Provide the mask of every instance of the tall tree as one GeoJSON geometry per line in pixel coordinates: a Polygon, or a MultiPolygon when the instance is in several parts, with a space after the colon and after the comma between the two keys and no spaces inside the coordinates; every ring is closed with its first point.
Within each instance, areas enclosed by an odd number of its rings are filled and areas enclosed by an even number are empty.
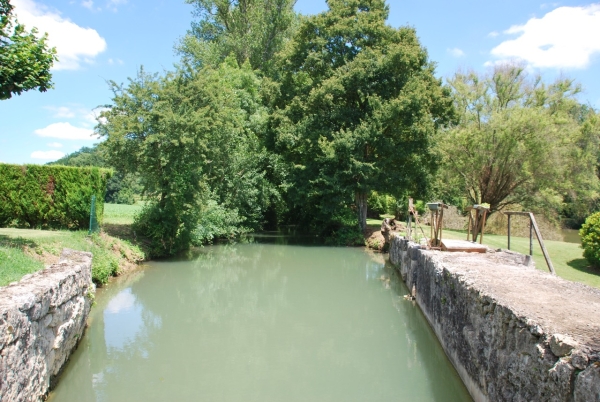
{"type": "Polygon", "coordinates": [[[240,216],[241,223],[258,229],[262,222],[262,216],[276,192],[265,178],[264,166],[269,162],[257,137],[269,116],[259,101],[260,81],[247,63],[240,68],[232,57],[215,69],[207,67],[191,76],[173,73],[163,77],[148,74],[143,71],[126,86],[112,84],[114,93],[113,104],[100,116],[107,119],[96,128],[106,139],[105,145],[110,164],[122,172],[139,174],[149,205],[138,221],[141,233],[151,239],[153,251],[156,255],[170,255],[186,249],[194,240],[194,234],[206,207],[215,203],[222,207],[221,212],[231,211],[240,216]]]}
{"type": "Polygon", "coordinates": [[[36,36],[38,29],[34,28],[28,33],[24,26],[15,21],[12,13],[13,7],[8,0],[0,0],[0,100],[10,99],[14,93],[19,95],[23,92],[34,89],[44,92],[52,87],[50,68],[57,59],[55,48],[49,48],[47,44],[47,33],[40,38],[36,36]]]}
{"type": "Polygon", "coordinates": [[[178,48],[183,57],[183,63],[197,67],[208,65],[216,65],[222,62],[228,55],[233,54],[239,64],[249,61],[252,68],[264,71],[270,71],[274,54],[280,50],[286,38],[290,36],[297,18],[293,10],[296,0],[185,0],[189,4],[194,4],[194,13],[198,20],[192,23],[192,28],[182,40],[178,48]]]}
{"type": "Polygon", "coordinates": [[[574,96],[581,90],[572,80],[560,79],[549,85],[544,84],[540,78],[531,79],[526,76],[524,68],[519,65],[509,64],[497,66],[487,75],[480,75],[474,72],[458,73],[449,82],[453,90],[454,101],[458,114],[458,124],[450,130],[442,142],[446,172],[459,179],[458,185],[462,188],[470,204],[488,203],[493,213],[511,204],[533,205],[543,203],[554,203],[553,208],[560,210],[562,199],[576,181],[594,186],[595,176],[594,157],[588,153],[589,147],[583,145],[585,134],[576,117],[579,106],[574,96]]]}
{"type": "Polygon", "coordinates": [[[293,167],[295,203],[305,210],[305,216],[327,215],[346,207],[354,201],[360,230],[366,230],[367,196],[373,190],[400,196],[406,191],[422,192],[427,186],[429,176],[436,168],[433,147],[435,132],[451,118],[452,104],[449,93],[434,76],[434,64],[429,61],[426,51],[420,44],[413,28],[405,27],[396,29],[385,24],[390,10],[383,0],[328,0],[329,11],[303,20],[299,30],[280,56],[281,81],[280,94],[274,103],[275,110],[271,123],[273,131],[271,146],[283,154],[293,167]]]}

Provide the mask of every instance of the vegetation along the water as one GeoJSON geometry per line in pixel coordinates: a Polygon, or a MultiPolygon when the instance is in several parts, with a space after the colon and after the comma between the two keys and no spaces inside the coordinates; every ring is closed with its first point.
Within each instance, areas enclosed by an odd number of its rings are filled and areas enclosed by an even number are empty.
{"type": "MultiPolygon", "coordinates": [[[[489,204],[492,215],[507,209],[533,211],[549,228],[580,227],[588,215],[599,210],[600,119],[596,110],[576,97],[584,89],[566,76],[550,83],[529,73],[525,66],[516,62],[492,65],[485,74],[463,69],[447,80],[436,79],[435,68],[413,27],[387,25],[390,5],[382,0],[329,0],[326,12],[306,17],[294,11],[294,0],[256,0],[243,3],[211,0],[187,0],[196,9],[190,29],[176,46],[180,61],[173,70],[155,74],[142,68],[125,84],[109,81],[112,100],[101,111],[95,131],[103,141],[53,162],[59,165],[110,168],[105,202],[138,205],[133,223],[104,220],[105,233],[87,240],[72,233],[73,241],[88,248],[121,247],[102,237],[108,233],[139,244],[149,257],[171,256],[220,238],[231,238],[247,232],[293,225],[337,245],[364,245],[368,218],[389,214],[405,220],[407,197],[423,200],[443,200],[463,211],[471,204],[489,204]]],[[[54,56],[41,40],[39,49],[47,51],[46,61],[54,56]]],[[[44,91],[51,81],[39,80],[39,89],[44,91]]],[[[96,281],[105,282],[105,273],[97,274],[96,281]]],[[[6,246],[14,248],[14,240],[3,240],[6,246]]],[[[34,250],[46,247],[42,241],[34,250]]]]}

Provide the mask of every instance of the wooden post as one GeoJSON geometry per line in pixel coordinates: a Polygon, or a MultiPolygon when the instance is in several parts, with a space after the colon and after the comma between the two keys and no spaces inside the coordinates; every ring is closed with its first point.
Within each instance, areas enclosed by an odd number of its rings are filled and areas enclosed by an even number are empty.
{"type": "Polygon", "coordinates": [[[530,256],[534,255],[533,254],[533,225],[530,218],[530,256]]]}
{"type": "Polygon", "coordinates": [[[408,221],[407,236],[409,241],[413,240],[412,239],[412,225],[413,199],[409,197],[408,202],[409,200],[408,211],[408,221]]]}
{"type": "Polygon", "coordinates": [[[508,218],[507,236],[508,242],[507,249],[510,250],[510,230],[511,216],[509,213],[508,218]]]}
{"type": "Polygon", "coordinates": [[[551,261],[548,253],[544,245],[542,237],[538,227],[534,216],[533,213],[529,213],[531,223],[535,231],[537,237],[545,259],[547,264],[550,271],[553,275],[556,275],[554,268],[551,261]]]}

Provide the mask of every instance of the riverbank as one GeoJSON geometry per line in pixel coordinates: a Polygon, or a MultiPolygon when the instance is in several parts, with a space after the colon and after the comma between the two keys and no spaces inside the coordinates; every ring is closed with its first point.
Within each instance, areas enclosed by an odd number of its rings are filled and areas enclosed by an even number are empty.
{"type": "Polygon", "coordinates": [[[64,247],[93,253],[92,270],[92,280],[99,286],[106,284],[111,276],[115,276],[136,266],[147,258],[142,243],[137,242],[130,228],[135,213],[140,210],[141,206],[106,204],[103,229],[100,233],[89,236],[87,231],[58,231],[27,229],[0,228],[0,286],[4,286],[10,283],[18,281],[25,275],[36,272],[57,262],[64,247]]]}

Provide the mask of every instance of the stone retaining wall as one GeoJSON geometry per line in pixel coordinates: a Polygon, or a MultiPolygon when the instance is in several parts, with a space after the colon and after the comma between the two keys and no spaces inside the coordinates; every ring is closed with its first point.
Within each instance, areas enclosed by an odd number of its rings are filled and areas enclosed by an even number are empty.
{"type": "Polygon", "coordinates": [[[523,255],[509,252],[491,252],[487,254],[447,253],[425,250],[395,234],[391,241],[390,260],[399,270],[409,289],[413,289],[418,304],[434,330],[443,347],[474,399],[480,401],[600,401],[600,291],[585,286],[566,281],[535,269],[523,255]],[[550,301],[567,295],[556,303],[550,301]]]}
{"type": "Polygon", "coordinates": [[[64,249],[59,262],[39,272],[26,276],[19,282],[0,288],[0,401],[41,401],[49,390],[51,384],[59,373],[84,332],[95,290],[91,277],[92,253],[64,249]]]}

